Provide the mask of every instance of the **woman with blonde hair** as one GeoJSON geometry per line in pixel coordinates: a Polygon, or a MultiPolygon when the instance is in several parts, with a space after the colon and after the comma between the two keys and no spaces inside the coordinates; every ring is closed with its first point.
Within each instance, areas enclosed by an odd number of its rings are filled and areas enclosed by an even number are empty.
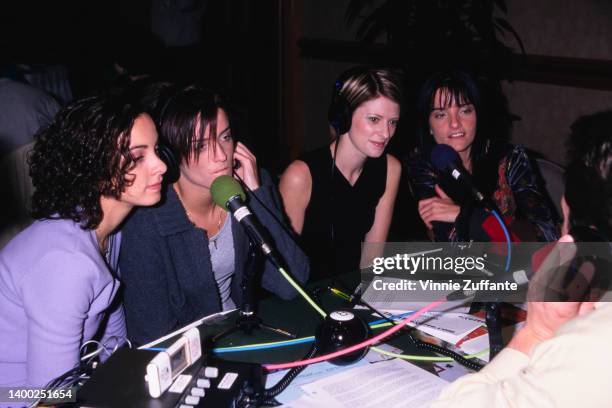
{"type": "Polygon", "coordinates": [[[341,74],[334,84],[328,115],[333,143],[303,155],[288,166],[281,178],[280,189],[286,212],[296,233],[300,235],[303,248],[312,261],[312,277],[317,278],[356,270],[360,267],[361,243],[382,242],[386,240],[391,220],[401,172],[400,162],[394,157],[384,152],[395,133],[400,116],[401,95],[400,80],[396,72],[386,69],[355,67],[341,74]]]}

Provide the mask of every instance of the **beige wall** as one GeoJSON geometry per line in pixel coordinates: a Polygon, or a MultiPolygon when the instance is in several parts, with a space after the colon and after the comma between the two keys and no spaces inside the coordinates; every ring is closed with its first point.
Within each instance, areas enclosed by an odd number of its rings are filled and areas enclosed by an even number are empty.
{"type": "MultiPolygon", "coordinates": [[[[309,59],[303,58],[304,90],[304,126],[305,136],[303,144],[303,151],[307,151],[323,145],[329,142],[329,132],[327,118],[327,111],[335,78],[352,64],[309,59]]],[[[344,21],[344,14],[349,0],[305,0],[304,5],[304,21],[303,25],[305,37],[344,40],[355,40],[357,24],[349,28],[344,21]]]]}
{"type": "MultiPolygon", "coordinates": [[[[508,0],[509,13],[506,17],[521,36],[528,54],[612,60],[612,0],[508,0]]],[[[541,153],[553,161],[564,163],[565,142],[571,123],[580,115],[612,108],[612,92],[517,81],[503,84],[508,99],[511,112],[523,118],[515,123],[512,141],[526,146],[541,153]]],[[[335,63],[302,58],[304,70],[304,99],[305,129],[304,151],[326,143],[328,139],[326,113],[332,84],[335,77],[351,64],[335,63]]],[[[348,0],[309,0],[304,2],[304,36],[309,37],[350,40],[355,38],[355,27],[347,28],[343,18],[348,0]]]]}
{"type": "MultiPolygon", "coordinates": [[[[509,12],[507,18],[521,36],[528,54],[594,59],[612,60],[612,0],[583,0],[579,1],[559,0],[513,0],[508,2],[509,12]]],[[[612,109],[612,92],[524,82],[504,83],[504,89],[508,98],[510,110],[523,118],[514,126],[513,141],[538,151],[554,161],[563,163],[565,158],[565,141],[569,132],[569,126],[578,116],[606,109],[612,109]]]]}

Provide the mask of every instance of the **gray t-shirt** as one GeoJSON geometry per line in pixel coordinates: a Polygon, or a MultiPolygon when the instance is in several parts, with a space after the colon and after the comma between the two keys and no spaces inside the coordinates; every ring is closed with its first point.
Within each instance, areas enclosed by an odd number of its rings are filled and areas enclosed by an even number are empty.
{"type": "Polygon", "coordinates": [[[232,231],[232,218],[231,214],[227,214],[225,221],[220,231],[215,235],[209,238],[209,249],[211,256],[211,263],[221,302],[222,310],[229,310],[237,307],[231,297],[231,288],[232,280],[234,275],[235,263],[234,245],[232,231]]]}

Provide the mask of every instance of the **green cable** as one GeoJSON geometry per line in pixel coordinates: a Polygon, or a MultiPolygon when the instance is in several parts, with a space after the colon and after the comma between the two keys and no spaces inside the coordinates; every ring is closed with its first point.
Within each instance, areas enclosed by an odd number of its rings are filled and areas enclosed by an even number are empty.
{"type": "Polygon", "coordinates": [[[391,323],[387,322],[383,322],[385,323],[381,323],[374,325],[370,326],[371,329],[376,329],[388,326],[391,326],[391,323]]]}
{"type": "MultiPolygon", "coordinates": [[[[433,357],[427,356],[407,355],[395,353],[384,350],[377,347],[371,347],[371,349],[381,354],[402,359],[406,360],[421,361],[447,362],[454,361],[451,357],[433,357]]],[[[463,357],[469,359],[476,358],[486,354],[489,350],[488,349],[469,355],[463,357]]]]}
{"type": "MultiPolygon", "coordinates": [[[[437,357],[413,355],[407,355],[394,353],[383,350],[377,347],[371,347],[371,349],[381,354],[406,360],[421,361],[447,362],[454,361],[451,357],[437,357]]],[[[283,268],[277,268],[280,272],[296,290],[324,319],[327,315],[290,276],[283,268]]],[[[217,351],[234,350],[238,350],[243,348],[260,347],[271,345],[275,345],[313,338],[314,340],[314,336],[310,336],[297,339],[274,342],[261,343],[248,345],[220,348],[217,351]]],[[[467,359],[472,359],[483,355],[487,353],[488,349],[464,357],[467,359]]],[[[375,329],[392,325],[388,322],[387,322],[371,326],[372,329],[375,329]]]]}
{"type": "MultiPolygon", "coordinates": [[[[371,347],[371,349],[381,354],[406,360],[419,361],[446,362],[454,361],[449,357],[437,357],[414,355],[407,355],[394,353],[383,350],[377,347],[371,347]]],[[[245,349],[255,347],[263,347],[271,345],[280,345],[285,343],[289,343],[314,339],[314,335],[301,338],[274,342],[268,342],[237,346],[219,348],[215,351],[221,352],[225,351],[245,349]]],[[[464,357],[470,359],[482,356],[488,352],[488,349],[464,357]]]]}
{"type": "Polygon", "coordinates": [[[277,268],[280,272],[289,282],[304,298],[324,319],[327,314],[316,304],[300,286],[299,284],[295,282],[287,272],[281,267],[277,268]]]}

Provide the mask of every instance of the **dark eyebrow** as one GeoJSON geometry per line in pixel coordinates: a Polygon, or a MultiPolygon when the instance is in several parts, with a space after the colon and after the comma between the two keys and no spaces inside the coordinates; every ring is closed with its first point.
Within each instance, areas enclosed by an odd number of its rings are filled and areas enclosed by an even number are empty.
{"type": "MultiPolygon", "coordinates": [[[[225,133],[231,130],[231,126],[229,126],[222,131],[218,133],[217,134],[217,138],[222,136],[225,133]]],[[[211,137],[206,137],[208,138],[203,138],[198,141],[198,143],[208,143],[210,138],[211,137]]]]}
{"type": "Polygon", "coordinates": [[[130,151],[137,149],[143,148],[147,148],[149,146],[145,144],[146,145],[140,145],[134,146],[129,148],[130,151]]]}

